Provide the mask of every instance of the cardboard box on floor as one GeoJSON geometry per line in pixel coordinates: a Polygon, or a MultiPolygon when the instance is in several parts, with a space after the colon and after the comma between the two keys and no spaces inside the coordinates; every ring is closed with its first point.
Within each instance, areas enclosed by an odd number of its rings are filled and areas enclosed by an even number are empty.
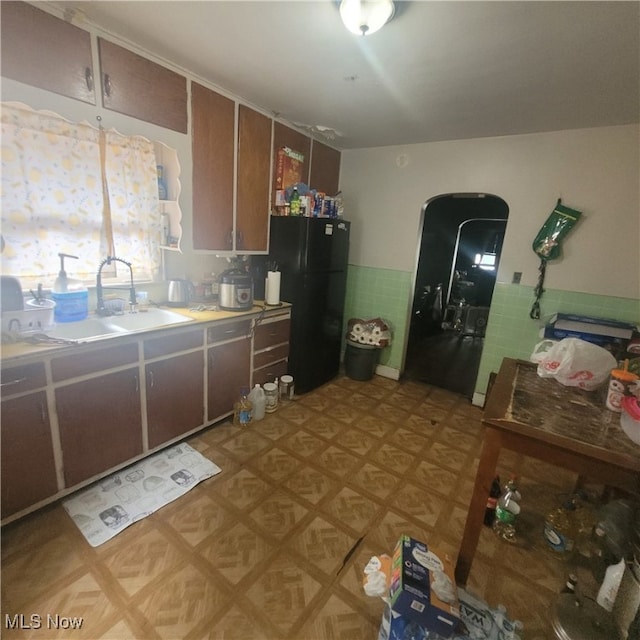
{"type": "Polygon", "coordinates": [[[446,638],[451,636],[458,626],[460,614],[452,560],[447,554],[440,553],[437,549],[403,534],[395,547],[391,569],[390,599],[389,604],[397,616],[392,616],[391,623],[401,617],[406,621],[391,625],[391,633],[399,624],[412,623],[433,631],[446,638]]]}

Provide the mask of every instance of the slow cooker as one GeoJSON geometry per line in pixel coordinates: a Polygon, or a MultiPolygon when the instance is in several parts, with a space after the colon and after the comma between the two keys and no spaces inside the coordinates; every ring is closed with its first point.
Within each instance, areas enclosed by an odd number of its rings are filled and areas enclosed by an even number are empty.
{"type": "Polygon", "coordinates": [[[253,306],[253,282],[251,277],[245,270],[238,268],[233,268],[222,273],[219,279],[219,308],[223,310],[234,311],[240,311],[251,310],[253,306]]]}

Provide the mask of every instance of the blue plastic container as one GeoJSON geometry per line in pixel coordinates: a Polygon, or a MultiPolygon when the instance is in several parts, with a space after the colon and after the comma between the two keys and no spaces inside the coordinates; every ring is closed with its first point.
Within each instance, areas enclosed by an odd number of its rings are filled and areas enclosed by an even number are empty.
{"type": "Polygon", "coordinates": [[[88,317],[88,292],[85,288],[84,290],[65,292],[52,292],[52,298],[56,304],[54,311],[54,321],[61,323],[79,321],[88,317]]]}

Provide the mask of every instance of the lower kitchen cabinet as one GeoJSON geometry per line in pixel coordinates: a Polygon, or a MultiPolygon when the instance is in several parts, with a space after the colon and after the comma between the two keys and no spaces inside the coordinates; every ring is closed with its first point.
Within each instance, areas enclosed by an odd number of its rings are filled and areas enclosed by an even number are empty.
{"type": "Polygon", "coordinates": [[[137,367],[136,367],[59,387],[55,391],[55,396],[62,450],[65,486],[70,487],[143,453],[140,386],[137,367]]]}
{"type": "Polygon", "coordinates": [[[276,379],[288,373],[289,339],[290,333],[290,316],[278,317],[258,325],[255,329],[253,351],[253,384],[263,385],[267,382],[272,382],[276,379]]]}
{"type": "Polygon", "coordinates": [[[149,448],[154,448],[204,424],[204,363],[202,350],[200,350],[147,364],[145,368],[149,448]]]}
{"type": "Polygon", "coordinates": [[[49,416],[45,390],[1,401],[2,418],[1,441],[1,480],[2,518],[7,517],[55,494],[58,490],[49,416]]]}
{"type": "Polygon", "coordinates": [[[147,454],[217,421],[229,417],[243,387],[272,380],[286,373],[289,349],[290,313],[284,309],[277,313],[260,311],[208,323],[195,323],[138,336],[130,336],[71,348],[61,347],[41,356],[38,351],[2,362],[1,488],[3,520],[12,520],[33,510],[34,505],[49,503],[90,480],[97,480],[147,454]]]}
{"type": "Polygon", "coordinates": [[[213,421],[231,412],[235,401],[239,398],[241,387],[249,388],[250,382],[250,365],[251,343],[250,338],[244,337],[239,340],[213,346],[208,349],[207,356],[208,380],[208,421],[213,421]]]}

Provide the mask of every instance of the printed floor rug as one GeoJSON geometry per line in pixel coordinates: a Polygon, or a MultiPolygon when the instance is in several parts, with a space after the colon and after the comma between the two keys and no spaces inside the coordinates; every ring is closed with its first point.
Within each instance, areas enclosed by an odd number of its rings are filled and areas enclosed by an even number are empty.
{"type": "Polygon", "coordinates": [[[182,443],[146,458],[101,480],[64,501],[63,506],[92,547],[96,547],[110,539],[127,527],[154,512],[183,495],[200,482],[219,473],[221,469],[189,445],[182,443]]]}

